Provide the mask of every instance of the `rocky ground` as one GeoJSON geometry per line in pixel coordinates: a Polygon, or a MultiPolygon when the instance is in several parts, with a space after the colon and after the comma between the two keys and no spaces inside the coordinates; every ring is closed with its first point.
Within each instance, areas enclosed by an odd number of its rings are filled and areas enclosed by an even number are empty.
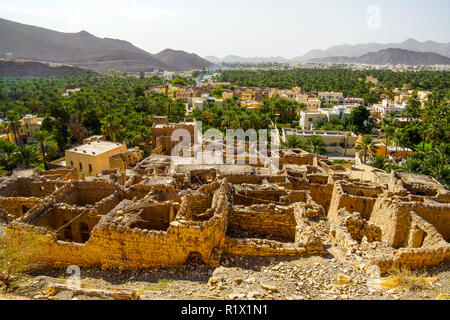
{"type": "MultiPolygon", "coordinates": [[[[373,279],[358,268],[358,261],[337,247],[328,247],[326,255],[322,257],[316,256],[290,258],[265,258],[230,256],[224,256],[220,267],[212,269],[200,266],[188,266],[183,269],[155,269],[136,272],[126,271],[118,272],[104,271],[96,269],[81,269],[81,289],[86,290],[104,290],[110,292],[134,292],[141,300],[164,299],[175,299],[202,300],[207,299],[252,300],[279,299],[302,300],[393,300],[425,299],[431,300],[448,298],[450,293],[450,275],[449,262],[411,274],[398,274],[395,283],[384,288],[373,284],[373,279]]],[[[47,287],[52,283],[67,284],[69,275],[64,269],[29,273],[19,284],[12,294],[0,297],[0,299],[51,299],[55,300],[86,299],[115,299],[114,295],[103,295],[79,292],[72,290],[58,290],[58,292],[50,292],[47,287]]]]}

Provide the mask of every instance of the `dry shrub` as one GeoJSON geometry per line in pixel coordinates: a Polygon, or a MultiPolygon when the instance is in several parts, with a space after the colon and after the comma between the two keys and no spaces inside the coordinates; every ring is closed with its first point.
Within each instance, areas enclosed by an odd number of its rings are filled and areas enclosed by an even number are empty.
{"type": "Polygon", "coordinates": [[[398,267],[391,271],[389,276],[380,279],[380,287],[387,289],[395,289],[403,291],[408,291],[423,290],[428,288],[430,284],[436,282],[437,280],[436,278],[428,277],[425,272],[418,270],[412,270],[404,266],[402,267],[398,267]]]}
{"type": "Polygon", "coordinates": [[[16,285],[22,274],[27,271],[40,266],[39,257],[43,255],[45,246],[43,245],[46,237],[42,234],[34,231],[24,231],[20,232],[8,233],[0,237],[0,284],[6,292],[8,292],[15,288],[16,285]]]}

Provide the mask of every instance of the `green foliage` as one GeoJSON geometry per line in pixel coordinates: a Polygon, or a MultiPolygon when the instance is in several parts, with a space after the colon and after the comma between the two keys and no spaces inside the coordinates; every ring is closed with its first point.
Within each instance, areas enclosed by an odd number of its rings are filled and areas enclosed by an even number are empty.
{"type": "Polygon", "coordinates": [[[376,152],[376,147],[374,142],[371,136],[370,135],[366,135],[361,138],[363,139],[358,139],[354,148],[358,151],[359,155],[363,157],[363,163],[366,163],[368,155],[374,155],[376,152]]]}
{"type": "Polygon", "coordinates": [[[180,77],[175,77],[171,82],[172,85],[175,85],[188,86],[188,84],[186,80],[180,77]]]}
{"type": "Polygon", "coordinates": [[[13,155],[13,157],[17,164],[21,166],[22,168],[26,169],[34,167],[41,161],[42,157],[42,156],[33,145],[25,145],[27,146],[19,147],[18,149],[13,155]]]}
{"type": "Polygon", "coordinates": [[[334,91],[343,92],[345,96],[363,97],[369,103],[374,103],[381,100],[381,94],[390,91],[394,88],[401,88],[405,84],[409,84],[413,89],[420,90],[437,90],[442,91],[444,96],[447,96],[450,90],[450,72],[445,71],[441,72],[428,71],[412,72],[395,72],[388,70],[365,70],[357,71],[346,69],[302,69],[280,70],[228,70],[222,72],[219,80],[223,82],[229,82],[236,85],[264,87],[290,88],[298,86],[307,91],[334,91]],[[378,79],[384,85],[375,87],[372,83],[365,83],[366,76],[372,76],[378,79]]]}
{"type": "MultiPolygon", "coordinates": [[[[36,114],[44,118],[42,129],[52,135],[61,151],[73,143],[81,143],[83,138],[87,136],[104,132],[111,139],[119,141],[128,142],[130,146],[144,139],[133,139],[138,135],[143,136],[143,131],[140,126],[151,127],[151,121],[145,120],[155,115],[168,115],[170,121],[181,121],[185,115],[185,108],[182,101],[174,101],[169,97],[162,94],[146,94],[146,88],[164,83],[163,79],[159,77],[151,77],[144,80],[123,77],[121,73],[111,72],[109,76],[98,76],[88,75],[60,78],[0,78],[0,112],[7,118],[6,125],[18,130],[19,112],[36,114]],[[82,89],[67,96],[63,96],[65,89],[80,88],[82,89]]],[[[51,160],[52,155],[46,155],[46,160],[51,160]]]]}
{"type": "Polygon", "coordinates": [[[306,149],[306,145],[305,144],[300,138],[295,135],[290,135],[285,143],[282,143],[281,148],[286,149],[301,149],[305,150],[306,149]]]}
{"type": "Polygon", "coordinates": [[[324,142],[323,138],[317,135],[313,135],[308,139],[307,144],[307,151],[308,151],[314,154],[321,155],[325,154],[326,152],[326,146],[324,142]]]}
{"type": "Polygon", "coordinates": [[[368,164],[371,165],[371,166],[382,170],[386,170],[388,166],[388,162],[384,156],[378,155],[373,159],[373,161],[368,164]]]}

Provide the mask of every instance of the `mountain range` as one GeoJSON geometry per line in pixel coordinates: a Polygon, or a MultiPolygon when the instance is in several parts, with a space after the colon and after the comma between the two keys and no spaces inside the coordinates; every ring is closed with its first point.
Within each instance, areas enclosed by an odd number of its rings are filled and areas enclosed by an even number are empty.
{"type": "Polygon", "coordinates": [[[82,68],[101,71],[111,68],[132,72],[162,70],[179,71],[208,68],[213,64],[193,53],[168,49],[154,55],[143,50],[126,41],[107,38],[99,38],[85,31],[74,33],[64,33],[11,21],[0,18],[0,57],[10,53],[16,58],[26,60],[40,61],[67,64],[82,68]]]}
{"type": "Polygon", "coordinates": [[[346,57],[342,56],[310,59],[311,62],[322,62],[345,63],[357,63],[375,65],[388,65],[386,64],[396,65],[400,64],[407,65],[446,65],[450,64],[450,58],[445,56],[430,52],[419,52],[395,48],[390,48],[375,52],[371,52],[358,57],[346,57]]]}
{"type": "MultiPolygon", "coordinates": [[[[216,64],[224,62],[231,63],[252,63],[275,62],[287,63],[287,62],[328,61],[350,62],[356,60],[356,57],[360,57],[370,53],[372,57],[376,52],[380,52],[379,55],[385,57],[378,59],[368,57],[361,58],[360,60],[389,61],[385,58],[390,56],[394,57],[394,52],[386,52],[385,49],[404,49],[403,53],[409,55],[400,61],[421,61],[423,60],[408,58],[414,56],[419,57],[413,53],[409,54],[405,51],[420,53],[434,53],[446,57],[450,57],[450,43],[439,43],[432,41],[421,42],[414,39],[409,39],[403,42],[383,44],[379,43],[372,43],[352,45],[345,45],[333,46],[325,50],[315,49],[301,56],[296,57],[292,59],[288,59],[281,57],[249,57],[251,58],[230,55],[223,58],[219,58],[212,56],[205,57],[206,60],[216,64]]],[[[426,62],[435,59],[438,61],[443,59],[428,55],[423,64],[430,64],[426,62]]],[[[399,60],[399,55],[403,52],[397,51],[394,59],[387,63],[393,63],[399,60]]]]}
{"type": "Polygon", "coordinates": [[[450,43],[439,43],[431,41],[420,42],[414,39],[409,39],[400,43],[390,43],[386,44],[374,43],[351,45],[346,44],[337,46],[333,46],[325,50],[313,50],[303,55],[292,59],[295,61],[307,61],[311,59],[333,57],[339,56],[352,57],[361,56],[371,52],[377,52],[386,49],[395,48],[419,52],[429,52],[439,54],[450,58],[450,43]]]}

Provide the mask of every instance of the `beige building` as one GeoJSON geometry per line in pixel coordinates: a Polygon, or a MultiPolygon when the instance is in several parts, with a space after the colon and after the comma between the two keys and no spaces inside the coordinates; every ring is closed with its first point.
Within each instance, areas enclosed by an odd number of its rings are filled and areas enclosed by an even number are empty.
{"type": "Polygon", "coordinates": [[[288,128],[283,128],[282,140],[286,142],[290,135],[295,135],[299,138],[305,143],[314,135],[317,135],[323,139],[327,153],[337,153],[342,155],[351,157],[355,156],[356,152],[355,148],[358,137],[350,132],[334,131],[320,131],[300,130],[288,128]]]}
{"type": "Polygon", "coordinates": [[[343,102],[344,99],[343,94],[342,92],[318,92],[318,99],[319,99],[324,103],[338,103],[343,102]]]}
{"type": "Polygon", "coordinates": [[[119,154],[127,152],[127,148],[124,144],[107,141],[96,140],[98,141],[88,143],[65,151],[66,167],[73,167],[77,168],[78,173],[87,176],[91,176],[99,174],[101,170],[110,169],[110,157],[119,154]]]}
{"type": "Polygon", "coordinates": [[[299,94],[297,97],[296,101],[304,104],[307,106],[307,110],[316,110],[321,107],[321,102],[320,100],[316,98],[312,98],[307,95],[309,94],[299,94]]]}
{"type": "MultiPolygon", "coordinates": [[[[39,131],[42,125],[42,122],[44,118],[38,117],[35,115],[27,115],[21,119],[21,126],[17,133],[18,144],[26,144],[31,141],[33,136],[34,132],[39,131]]],[[[9,131],[9,138],[10,142],[15,142],[15,138],[13,133],[9,131]]]]}

